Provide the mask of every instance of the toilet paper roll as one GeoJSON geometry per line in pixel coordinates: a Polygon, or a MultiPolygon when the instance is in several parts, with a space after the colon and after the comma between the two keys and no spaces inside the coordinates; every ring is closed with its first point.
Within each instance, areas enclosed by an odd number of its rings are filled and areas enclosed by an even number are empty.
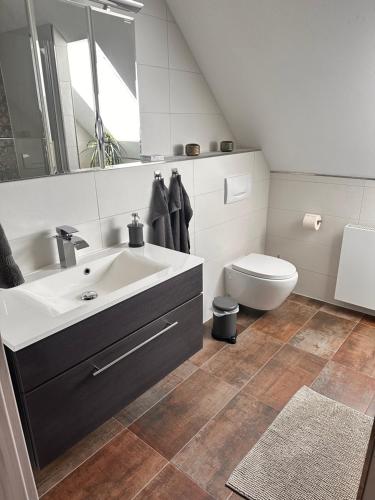
{"type": "Polygon", "coordinates": [[[303,219],[303,227],[307,229],[311,229],[317,231],[319,230],[322,222],[322,218],[320,215],[316,214],[312,214],[306,213],[303,219]]]}

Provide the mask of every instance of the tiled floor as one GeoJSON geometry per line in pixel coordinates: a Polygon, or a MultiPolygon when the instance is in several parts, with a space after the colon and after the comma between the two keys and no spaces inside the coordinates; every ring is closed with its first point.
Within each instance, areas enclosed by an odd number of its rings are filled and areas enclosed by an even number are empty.
{"type": "Polygon", "coordinates": [[[43,470],[36,473],[39,491],[44,500],[79,500],[136,499],[187,500],[240,498],[225,487],[225,482],[236,465],[256,442],[289,400],[302,385],[311,386],[317,391],[375,417],[375,319],[293,294],[279,309],[263,315],[249,311],[241,311],[238,317],[239,338],[236,345],[224,344],[211,339],[209,323],[205,329],[204,346],[202,350],[131,404],[120,413],[43,470]]]}

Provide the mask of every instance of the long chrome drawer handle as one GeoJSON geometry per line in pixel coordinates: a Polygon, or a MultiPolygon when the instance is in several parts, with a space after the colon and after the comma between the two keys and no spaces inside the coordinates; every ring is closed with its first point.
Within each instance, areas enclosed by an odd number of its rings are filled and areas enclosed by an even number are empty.
{"type": "Polygon", "coordinates": [[[143,342],[123,355],[101,368],[96,369],[92,374],[93,376],[97,376],[124,359],[138,350],[154,340],[179,324],[177,321],[171,324],[170,324],[165,328],[147,340],[143,342]]]}

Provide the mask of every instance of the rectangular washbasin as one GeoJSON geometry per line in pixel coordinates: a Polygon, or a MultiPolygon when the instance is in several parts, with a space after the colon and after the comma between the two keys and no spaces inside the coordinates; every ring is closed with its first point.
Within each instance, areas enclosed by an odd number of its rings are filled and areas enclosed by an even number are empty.
{"type": "Polygon", "coordinates": [[[51,314],[61,314],[83,305],[84,301],[91,297],[95,300],[103,298],[121,289],[144,280],[168,268],[146,257],[133,254],[125,250],[118,253],[97,259],[85,265],[80,265],[18,287],[17,292],[32,301],[37,301],[41,307],[46,307],[51,314]]]}

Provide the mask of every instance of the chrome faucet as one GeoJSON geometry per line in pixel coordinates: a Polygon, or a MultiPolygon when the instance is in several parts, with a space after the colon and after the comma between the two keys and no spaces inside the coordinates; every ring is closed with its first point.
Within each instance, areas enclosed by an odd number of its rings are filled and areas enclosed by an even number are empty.
{"type": "Polygon", "coordinates": [[[57,235],[56,236],[61,268],[68,268],[76,265],[76,257],[75,250],[78,250],[89,247],[89,244],[83,239],[77,236],[73,236],[73,233],[79,232],[76,228],[64,225],[56,228],[57,235]]]}

